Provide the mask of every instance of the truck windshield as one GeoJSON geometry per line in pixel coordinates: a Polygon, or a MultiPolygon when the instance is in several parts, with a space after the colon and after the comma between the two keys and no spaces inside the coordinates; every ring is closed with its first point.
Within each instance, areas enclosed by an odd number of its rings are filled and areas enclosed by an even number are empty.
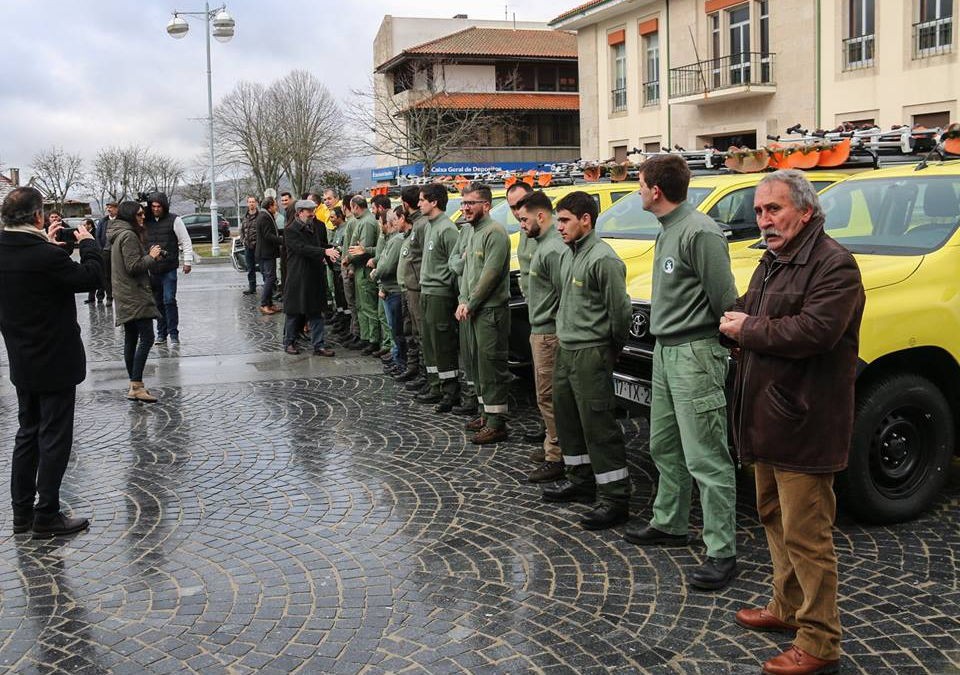
{"type": "Polygon", "coordinates": [[[917,176],[897,178],[882,178],[838,183],[821,194],[821,202],[826,218],[825,231],[854,254],[918,255],[928,253],[941,247],[956,231],[960,217],[960,177],[917,176]]]}
{"type": "MultiPolygon", "coordinates": [[[[659,222],[653,214],[644,210],[639,192],[634,192],[622,198],[599,216],[597,222],[597,232],[602,238],[623,239],[654,240],[660,230],[659,222]]],[[[715,188],[701,188],[689,187],[686,202],[696,208],[715,188]]]]}

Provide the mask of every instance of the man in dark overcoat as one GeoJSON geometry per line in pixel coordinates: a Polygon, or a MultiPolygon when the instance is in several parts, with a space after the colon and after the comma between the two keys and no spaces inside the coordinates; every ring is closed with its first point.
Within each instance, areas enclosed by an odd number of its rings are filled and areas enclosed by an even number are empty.
{"type": "Polygon", "coordinates": [[[323,315],[327,309],[327,288],[326,269],[328,264],[339,260],[339,253],[328,241],[324,224],[315,220],[313,213],[318,205],[310,200],[298,200],[295,205],[296,219],[285,227],[284,242],[287,252],[287,279],[284,284],[284,312],[286,316],[283,341],[285,352],[289,354],[300,354],[296,339],[305,321],[309,326],[314,355],[333,357],[335,351],[325,348],[325,327],[323,315]]]}
{"type": "Polygon", "coordinates": [[[51,537],[87,529],[87,518],[69,517],[60,512],[60,487],[72,449],[76,387],[86,376],[85,353],[76,316],[75,293],[94,291],[102,286],[103,268],[101,249],[92,235],[81,227],[73,236],[79,247],[80,263],[73,261],[64,246],[55,244],[61,225],[53,225],[45,234],[41,192],[29,186],[12,190],[0,207],[4,228],[0,235],[0,327],[8,354],[11,381],[17,389],[19,428],[15,438],[11,469],[11,493],[14,535],[33,530],[34,537],[51,537]]]}

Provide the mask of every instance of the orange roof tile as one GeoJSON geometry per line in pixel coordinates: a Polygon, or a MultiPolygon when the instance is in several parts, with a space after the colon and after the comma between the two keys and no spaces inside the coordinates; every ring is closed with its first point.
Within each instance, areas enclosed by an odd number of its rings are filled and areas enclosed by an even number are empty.
{"type": "Polygon", "coordinates": [[[417,103],[412,107],[419,108],[437,107],[466,110],[487,109],[493,110],[534,111],[579,111],[579,94],[502,92],[492,93],[441,93],[417,103]]]}
{"type": "Polygon", "coordinates": [[[522,29],[501,29],[470,27],[457,32],[407,49],[380,65],[376,70],[383,71],[413,56],[456,57],[505,57],[528,58],[555,58],[576,59],[578,55],[576,34],[566,31],[522,29]]]}

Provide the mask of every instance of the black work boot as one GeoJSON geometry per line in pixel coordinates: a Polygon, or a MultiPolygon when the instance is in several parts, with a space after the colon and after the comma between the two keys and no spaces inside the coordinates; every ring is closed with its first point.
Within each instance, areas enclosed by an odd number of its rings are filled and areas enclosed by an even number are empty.
{"type": "Polygon", "coordinates": [[[580,503],[591,504],[596,501],[596,486],[579,486],[572,483],[568,480],[563,480],[553,485],[543,489],[541,495],[542,500],[548,502],[576,502],[580,503]]]}
{"type": "Polygon", "coordinates": [[[626,522],[629,518],[629,507],[627,503],[600,502],[593,510],[585,514],[579,521],[582,527],[587,530],[596,530],[607,529],[626,522]]]}
{"type": "Polygon", "coordinates": [[[689,585],[702,590],[718,590],[727,586],[737,573],[737,564],[735,555],[726,558],[707,557],[706,561],[689,575],[688,580],[689,585]]]}
{"type": "Polygon", "coordinates": [[[13,518],[13,534],[19,534],[27,532],[31,529],[34,519],[34,512],[32,508],[28,510],[18,511],[14,511],[13,518]]]}

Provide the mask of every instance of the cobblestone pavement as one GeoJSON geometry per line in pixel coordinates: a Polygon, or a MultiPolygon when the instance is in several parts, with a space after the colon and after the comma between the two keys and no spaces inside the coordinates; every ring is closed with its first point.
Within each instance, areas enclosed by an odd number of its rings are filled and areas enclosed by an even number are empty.
{"type": "MultiPolygon", "coordinates": [[[[369,359],[290,357],[278,353],[279,317],[261,317],[232,268],[205,266],[181,281],[182,348],[155,350],[145,380],[162,399],[154,407],[125,401],[119,335],[107,310],[79,305],[92,374],[79,392],[75,450],[62,497],[74,512],[93,516],[89,533],[44,542],[10,534],[10,508],[0,509],[0,668],[13,672],[116,673],[390,672],[591,673],[595,672],[750,673],[788,643],[774,634],[752,634],[731,622],[736,608],[765,601],[771,569],[754,508],[750,475],[742,471],[738,515],[741,573],[731,587],[719,593],[696,592],[684,585],[684,570],[701,561],[702,547],[644,550],[621,541],[619,531],[587,532],[574,525],[584,508],[543,504],[538,489],[523,482],[530,446],[515,442],[480,448],[464,442],[463,418],[435,414],[415,403],[369,359]]],[[[840,557],[845,673],[960,673],[960,473],[955,465],[950,487],[933,510],[912,524],[866,528],[842,518],[836,539],[840,557]]],[[[649,514],[654,469],[645,451],[643,424],[626,420],[636,516],[649,514]]],[[[15,431],[16,404],[0,351],[0,446],[10,449],[15,431]]],[[[524,379],[513,385],[515,432],[534,419],[524,379]]],[[[9,475],[9,450],[0,453],[0,474],[9,475]]]]}

